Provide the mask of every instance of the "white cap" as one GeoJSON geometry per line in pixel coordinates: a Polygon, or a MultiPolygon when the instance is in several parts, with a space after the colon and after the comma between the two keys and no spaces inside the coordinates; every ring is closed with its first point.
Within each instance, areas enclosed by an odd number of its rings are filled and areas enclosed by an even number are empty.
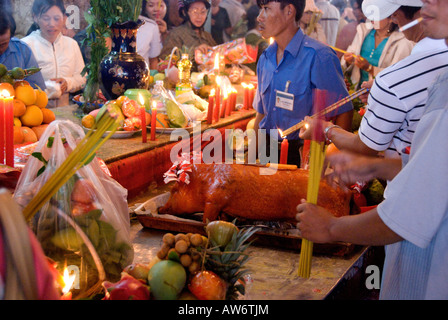
{"type": "Polygon", "coordinates": [[[402,6],[420,7],[424,6],[421,0],[364,0],[362,4],[362,10],[367,19],[375,21],[379,21],[385,19],[389,17],[402,6]]]}

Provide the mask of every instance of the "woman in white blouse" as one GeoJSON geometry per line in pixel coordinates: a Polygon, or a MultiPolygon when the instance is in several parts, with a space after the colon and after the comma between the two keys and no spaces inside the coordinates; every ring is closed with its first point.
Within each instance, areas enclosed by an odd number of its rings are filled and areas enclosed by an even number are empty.
{"type": "Polygon", "coordinates": [[[64,4],[62,0],[35,0],[32,8],[33,20],[40,28],[21,40],[29,45],[39,65],[47,87],[46,89],[49,99],[48,107],[57,107],[64,106],[69,104],[69,93],[78,91],[86,84],[86,78],[80,75],[85,66],[79,46],[75,40],[62,34],[66,20],[64,4]]]}

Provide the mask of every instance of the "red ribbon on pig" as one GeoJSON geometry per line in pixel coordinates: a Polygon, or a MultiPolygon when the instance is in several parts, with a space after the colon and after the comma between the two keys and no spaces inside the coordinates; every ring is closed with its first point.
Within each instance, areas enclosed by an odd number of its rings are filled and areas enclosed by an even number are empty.
{"type": "Polygon", "coordinates": [[[187,160],[183,160],[180,162],[175,162],[171,168],[164,174],[164,183],[168,183],[172,181],[177,181],[177,182],[189,184],[190,182],[190,178],[187,172],[192,172],[191,165],[191,163],[187,160]]]}

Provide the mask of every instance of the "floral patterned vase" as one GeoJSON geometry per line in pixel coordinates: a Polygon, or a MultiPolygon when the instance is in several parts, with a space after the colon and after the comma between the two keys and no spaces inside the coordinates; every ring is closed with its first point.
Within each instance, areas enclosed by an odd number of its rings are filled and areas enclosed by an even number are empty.
{"type": "Polygon", "coordinates": [[[103,58],[100,65],[100,73],[99,77],[101,89],[103,93],[108,100],[112,100],[117,98],[121,95],[128,89],[136,88],[141,89],[148,89],[149,84],[150,70],[147,61],[140,55],[136,51],[136,36],[138,28],[142,25],[142,22],[128,21],[127,22],[112,25],[112,48],[110,53],[103,58]]]}

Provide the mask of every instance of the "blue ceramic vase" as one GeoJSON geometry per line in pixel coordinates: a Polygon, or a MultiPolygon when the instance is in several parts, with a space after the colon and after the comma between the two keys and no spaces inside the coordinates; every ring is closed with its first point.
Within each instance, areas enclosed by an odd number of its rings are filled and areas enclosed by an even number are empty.
{"type": "Polygon", "coordinates": [[[111,29],[112,33],[112,48],[110,53],[103,58],[100,65],[100,73],[99,77],[101,89],[103,93],[108,100],[112,100],[117,98],[121,95],[128,89],[138,88],[139,89],[148,89],[149,85],[150,70],[147,61],[140,55],[136,51],[136,37],[138,28],[143,24],[140,20],[138,22],[132,21],[112,25],[111,29]]]}

